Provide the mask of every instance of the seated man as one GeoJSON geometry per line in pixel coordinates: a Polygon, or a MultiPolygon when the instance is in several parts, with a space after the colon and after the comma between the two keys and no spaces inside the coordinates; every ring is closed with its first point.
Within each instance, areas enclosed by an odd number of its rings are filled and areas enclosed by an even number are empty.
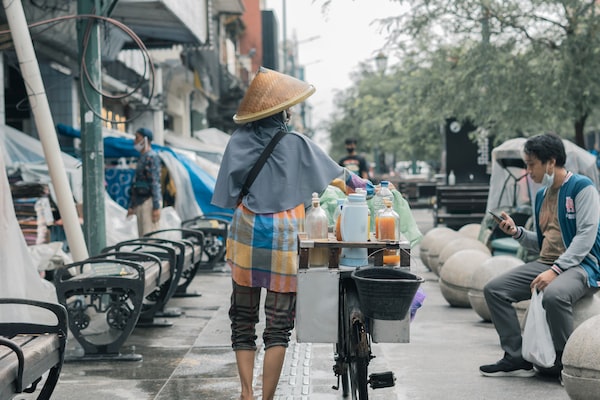
{"type": "Polygon", "coordinates": [[[499,226],[505,233],[513,236],[523,246],[539,252],[540,257],[493,279],[484,288],[485,298],[505,356],[495,364],[480,366],[480,373],[485,376],[511,376],[530,377],[535,375],[533,365],[522,358],[522,339],[520,325],[512,303],[529,299],[533,290],[544,291],[543,304],[556,352],[555,367],[548,369],[539,368],[542,373],[559,376],[562,369],[561,357],[566,343],[573,330],[573,305],[588,292],[590,287],[597,287],[600,279],[600,238],[599,231],[600,207],[597,189],[589,178],[565,170],[566,154],[562,140],[554,134],[543,134],[528,139],[524,147],[524,158],[529,176],[533,181],[545,185],[535,197],[535,231],[528,231],[516,226],[512,218],[504,212],[499,226]]]}

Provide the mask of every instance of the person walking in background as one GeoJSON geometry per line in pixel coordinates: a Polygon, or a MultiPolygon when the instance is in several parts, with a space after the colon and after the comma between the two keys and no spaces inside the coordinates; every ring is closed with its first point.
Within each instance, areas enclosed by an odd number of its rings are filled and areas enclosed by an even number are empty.
{"type": "Polygon", "coordinates": [[[252,386],[257,337],[255,326],[259,319],[259,307],[262,288],[266,289],[265,308],[266,324],[262,337],[265,350],[263,365],[262,399],[273,399],[280,376],[291,332],[294,327],[298,260],[298,233],[303,230],[305,208],[311,205],[312,192],[322,193],[333,179],[342,177],[348,191],[361,187],[372,193],[372,184],[341,167],[307,136],[287,130],[291,107],[302,102],[315,92],[312,85],[287,75],[261,67],[252,81],[233,119],[242,126],[233,133],[225,150],[215,186],[212,202],[216,206],[235,209],[230,226],[227,244],[226,260],[232,271],[232,289],[230,310],[232,348],[235,352],[241,387],[241,400],[254,399],[252,386]],[[275,136],[280,138],[252,183],[247,180],[250,171],[275,136]]]}
{"type": "Polygon", "coordinates": [[[543,305],[556,353],[555,365],[550,368],[535,367],[543,374],[559,377],[562,370],[561,358],[566,343],[573,330],[573,305],[587,293],[590,287],[597,288],[600,280],[600,268],[598,264],[600,257],[600,207],[597,189],[589,178],[565,170],[566,153],[562,140],[554,134],[544,134],[529,138],[524,145],[524,159],[530,179],[545,186],[535,196],[535,228],[531,232],[517,226],[507,213],[502,213],[503,220],[499,224],[501,230],[515,238],[523,246],[540,253],[538,259],[511,270],[491,280],[484,288],[484,295],[505,356],[498,363],[480,366],[480,373],[485,376],[511,376],[530,377],[535,375],[534,366],[522,358],[522,335],[516,312],[511,304],[531,298],[532,290],[543,291],[543,305]]]}
{"type": "Polygon", "coordinates": [[[356,152],[357,140],[354,138],[347,138],[345,141],[346,150],[348,155],[339,160],[339,165],[344,167],[358,175],[362,178],[369,179],[369,171],[367,163],[365,158],[360,155],[356,152]]]}
{"type": "Polygon", "coordinates": [[[139,128],[136,132],[134,142],[134,147],[140,154],[137,164],[131,188],[130,199],[127,216],[136,215],[137,219],[138,233],[141,238],[145,234],[159,229],[159,223],[162,204],[162,197],[160,181],[161,161],[157,153],[152,149],[151,144],[153,137],[152,131],[146,128],[139,128]]]}

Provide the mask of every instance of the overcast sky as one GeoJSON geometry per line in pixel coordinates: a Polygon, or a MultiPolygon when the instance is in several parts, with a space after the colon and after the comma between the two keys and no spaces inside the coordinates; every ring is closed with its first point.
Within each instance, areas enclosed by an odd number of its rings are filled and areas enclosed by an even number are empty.
{"type": "MultiPolygon", "coordinates": [[[[357,70],[359,63],[373,59],[384,46],[385,37],[377,25],[372,23],[375,19],[400,14],[400,5],[386,0],[333,0],[326,14],[321,10],[324,0],[265,0],[266,8],[275,11],[281,32],[280,41],[283,37],[283,3],[286,3],[287,37],[291,39],[295,36],[299,42],[304,42],[299,45],[299,63],[305,65],[305,79],[316,87],[316,93],[307,100],[313,108],[313,125],[318,129],[320,121],[327,119],[334,110],[333,101],[335,92],[351,86],[350,73],[357,70]]],[[[320,131],[316,141],[328,147],[323,135],[320,131]]]]}

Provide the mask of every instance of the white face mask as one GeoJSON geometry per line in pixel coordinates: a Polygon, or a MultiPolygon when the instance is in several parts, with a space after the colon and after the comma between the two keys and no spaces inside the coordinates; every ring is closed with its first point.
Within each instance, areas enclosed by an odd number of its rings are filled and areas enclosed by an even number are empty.
{"type": "Polygon", "coordinates": [[[134,143],[134,149],[139,152],[141,152],[146,146],[146,142],[147,140],[144,136],[144,140],[140,142],[136,143],[134,143]]]}
{"type": "Polygon", "coordinates": [[[550,176],[546,170],[546,173],[545,173],[541,183],[543,186],[548,187],[548,188],[552,186],[554,182],[554,175],[555,177],[554,170],[550,176]]]}

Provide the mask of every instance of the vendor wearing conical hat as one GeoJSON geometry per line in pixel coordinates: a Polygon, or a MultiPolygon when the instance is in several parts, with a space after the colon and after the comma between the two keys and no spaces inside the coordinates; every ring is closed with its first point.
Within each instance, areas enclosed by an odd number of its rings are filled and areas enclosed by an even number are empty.
{"type": "Polygon", "coordinates": [[[265,310],[266,326],[263,335],[265,349],[263,385],[263,398],[270,398],[274,395],[290,334],[294,326],[298,261],[297,233],[303,229],[305,208],[311,204],[311,193],[321,193],[334,178],[342,178],[349,191],[360,187],[372,189],[370,182],[344,169],[308,137],[289,130],[287,124],[291,107],[304,101],[315,92],[314,86],[290,76],[261,67],[252,81],[233,119],[241,126],[232,134],[224,154],[215,186],[212,204],[225,208],[235,208],[227,241],[226,261],[232,270],[233,289],[230,315],[232,330],[232,346],[235,352],[242,389],[242,399],[252,399],[253,370],[256,347],[255,324],[258,320],[261,288],[267,289],[265,310]],[[241,194],[247,176],[272,138],[282,131],[286,133],[277,144],[245,195],[241,194]]]}

